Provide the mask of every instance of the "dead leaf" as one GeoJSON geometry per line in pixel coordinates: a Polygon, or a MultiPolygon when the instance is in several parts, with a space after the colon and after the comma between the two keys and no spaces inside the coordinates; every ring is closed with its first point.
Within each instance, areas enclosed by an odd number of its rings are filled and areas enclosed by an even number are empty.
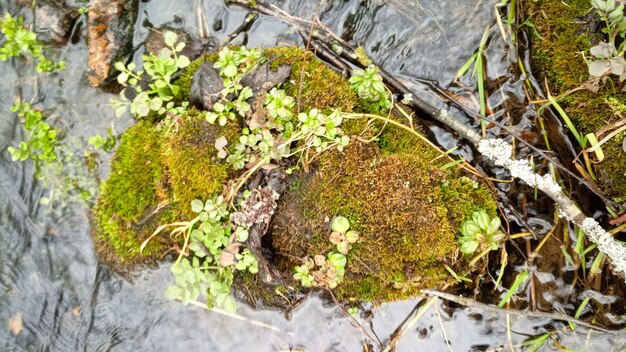
{"type": "Polygon", "coordinates": [[[218,137],[215,141],[214,145],[217,150],[222,150],[227,146],[228,142],[225,136],[218,137]]]}
{"type": "Polygon", "coordinates": [[[342,236],[339,232],[333,231],[330,235],[329,239],[332,244],[339,244],[342,240],[342,236]]]}
{"type": "Polygon", "coordinates": [[[15,336],[16,336],[22,331],[23,327],[23,323],[22,314],[17,312],[14,316],[9,319],[8,324],[9,331],[15,336]]]}
{"type": "Polygon", "coordinates": [[[314,261],[317,266],[324,266],[325,262],[325,257],[322,255],[315,255],[314,257],[314,261]]]}
{"type": "Polygon", "coordinates": [[[236,261],[235,255],[239,253],[239,248],[242,244],[236,241],[234,233],[230,238],[228,243],[222,252],[219,259],[219,265],[224,267],[234,265],[236,261]]]}

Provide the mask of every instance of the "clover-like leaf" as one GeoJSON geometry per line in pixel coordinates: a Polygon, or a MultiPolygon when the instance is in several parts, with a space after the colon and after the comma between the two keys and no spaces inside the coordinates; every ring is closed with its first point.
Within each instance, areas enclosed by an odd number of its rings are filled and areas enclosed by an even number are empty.
{"type": "Polygon", "coordinates": [[[350,243],[355,243],[358,241],[359,237],[359,233],[356,231],[351,230],[347,232],[345,236],[347,241],[350,243]]]}
{"type": "Polygon", "coordinates": [[[598,77],[602,76],[610,70],[610,64],[609,60],[594,60],[596,61],[592,61],[589,65],[589,73],[591,76],[598,77]]]}
{"type": "Polygon", "coordinates": [[[346,233],[349,229],[350,228],[350,224],[348,219],[342,216],[338,216],[333,219],[332,226],[331,225],[332,230],[338,232],[342,234],[346,233]]]}
{"type": "Polygon", "coordinates": [[[171,31],[168,31],[164,33],[164,40],[165,44],[171,47],[173,47],[177,40],[177,34],[171,31]]]}
{"type": "Polygon", "coordinates": [[[191,203],[191,207],[192,211],[196,213],[200,213],[203,210],[204,206],[204,202],[198,199],[194,199],[191,203]]]}
{"type": "Polygon", "coordinates": [[[472,214],[472,219],[475,224],[479,226],[482,231],[483,229],[483,231],[487,229],[491,220],[490,217],[484,209],[480,209],[482,210],[477,211],[472,214]]]}
{"type": "Polygon", "coordinates": [[[496,232],[499,228],[501,224],[500,220],[498,217],[494,217],[490,222],[486,230],[487,235],[488,234],[492,234],[496,232]]]}
{"type": "Polygon", "coordinates": [[[478,248],[479,244],[478,241],[474,241],[470,240],[462,243],[460,249],[462,253],[467,254],[471,254],[475,252],[478,248]]]}

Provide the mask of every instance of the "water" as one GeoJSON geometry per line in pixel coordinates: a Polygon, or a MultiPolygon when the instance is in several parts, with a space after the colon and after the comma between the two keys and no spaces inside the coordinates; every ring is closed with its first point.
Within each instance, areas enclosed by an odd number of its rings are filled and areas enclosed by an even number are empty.
{"type": "MultiPolygon", "coordinates": [[[[86,45],[83,32],[80,40],[52,51],[67,62],[67,69],[61,73],[45,76],[31,74],[32,68],[16,60],[0,63],[3,78],[0,82],[0,176],[0,350],[5,351],[231,351],[235,350],[278,351],[301,348],[311,351],[357,351],[363,349],[363,332],[333,304],[318,297],[310,297],[287,318],[282,311],[252,308],[241,303],[238,314],[271,325],[280,331],[270,330],[191,306],[187,307],[164,299],[163,292],[171,279],[167,265],[137,271],[132,282],[119,277],[98,262],[91,240],[87,206],[77,204],[51,209],[38,202],[47,192],[35,181],[31,164],[12,162],[5,148],[23,139],[23,133],[15,115],[8,111],[15,97],[20,96],[45,109],[68,133],[67,138],[84,139],[112,127],[119,133],[131,124],[130,120],[117,120],[108,105],[111,94],[89,87],[85,79],[86,45]],[[23,320],[18,333],[9,331],[8,321],[23,320]]],[[[389,1],[335,1],[319,8],[321,20],[352,43],[363,45],[378,64],[428,95],[428,91],[416,85],[416,77],[434,79],[444,86],[450,85],[456,71],[474,51],[486,26],[493,23],[493,1],[389,1]]],[[[507,317],[469,308],[447,306],[441,301],[438,309],[430,309],[399,341],[399,351],[448,350],[446,339],[453,351],[493,350],[518,345],[528,337],[541,334],[555,327],[561,332],[565,325],[543,318],[511,318],[507,329],[507,317]]],[[[181,28],[194,35],[199,34],[196,8],[202,9],[209,32],[219,43],[240,24],[246,13],[243,9],[226,7],[221,1],[141,1],[134,36],[135,46],[141,44],[148,32],[147,26],[181,28]]],[[[370,307],[373,319],[358,318],[376,350],[406,318],[420,300],[416,299],[370,307]]],[[[262,16],[254,25],[245,42],[240,37],[233,42],[250,46],[271,46],[277,43],[301,43],[301,39],[284,24],[274,19],[262,16]]],[[[559,333],[555,335],[564,346],[594,350],[618,350],[626,345],[626,338],[579,329],[574,333],[559,333]]],[[[305,1],[276,1],[277,5],[294,14],[307,17],[316,11],[316,4],[305,1]]],[[[0,10],[23,14],[30,23],[32,17],[27,9],[18,10],[11,1],[0,2],[0,10]]],[[[507,70],[508,60],[501,60],[491,65],[494,76],[507,70]]],[[[443,145],[458,143],[450,134],[436,133],[443,145]]],[[[512,81],[511,95],[519,94],[519,82],[512,81]]],[[[108,170],[106,155],[101,160],[103,176],[108,170]]]]}

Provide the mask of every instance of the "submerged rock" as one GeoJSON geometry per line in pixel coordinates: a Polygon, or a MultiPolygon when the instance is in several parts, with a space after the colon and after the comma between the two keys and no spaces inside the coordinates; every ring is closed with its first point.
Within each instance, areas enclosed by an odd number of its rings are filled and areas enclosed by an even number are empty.
{"type": "Polygon", "coordinates": [[[137,0],[91,0],[88,15],[88,71],[87,76],[90,86],[98,87],[109,82],[113,69],[113,63],[117,61],[125,61],[130,57],[132,48],[132,40],[134,31],[133,27],[137,17],[137,0]]]}
{"type": "Polygon", "coordinates": [[[48,1],[37,1],[35,9],[35,22],[34,31],[37,35],[38,40],[45,43],[58,45],[66,43],[68,41],[73,22],[79,14],[76,8],[66,6],[64,1],[60,0],[50,0],[48,1]]]}

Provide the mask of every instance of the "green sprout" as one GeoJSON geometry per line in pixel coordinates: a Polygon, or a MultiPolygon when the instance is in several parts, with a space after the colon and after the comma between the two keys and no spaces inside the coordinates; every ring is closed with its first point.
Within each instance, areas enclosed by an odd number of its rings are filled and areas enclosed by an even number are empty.
{"type": "Polygon", "coordinates": [[[480,257],[490,251],[498,249],[504,237],[504,233],[500,229],[501,222],[498,217],[491,218],[485,210],[480,210],[473,213],[472,218],[463,222],[461,226],[461,236],[459,240],[461,252],[469,255],[474,253],[479,249],[481,252],[480,257]]]}
{"type": "Polygon", "coordinates": [[[92,146],[96,149],[101,149],[104,151],[108,152],[113,150],[116,144],[116,139],[111,128],[107,128],[107,136],[105,137],[99,135],[91,136],[88,140],[88,144],[92,146]]]}
{"type": "Polygon", "coordinates": [[[132,62],[127,65],[121,62],[115,62],[114,67],[120,72],[117,78],[118,83],[126,87],[120,94],[120,99],[111,99],[111,104],[115,107],[117,117],[121,116],[130,106],[130,113],[137,118],[144,118],[151,112],[155,112],[160,116],[164,115],[168,117],[185,115],[188,103],[184,102],[180,106],[176,106],[173,98],[180,93],[180,87],[171,81],[173,77],[179,70],[188,66],[190,62],[186,56],[179,54],[185,46],[184,42],[176,43],[179,37],[174,33],[169,31],[164,34],[165,47],[157,55],[153,54],[142,56],[144,70],[135,71],[136,65],[132,62]],[[126,91],[130,87],[136,94],[130,102],[126,97],[126,91]],[[144,90],[141,83],[144,75],[148,75],[149,79],[148,87],[144,90]]]}
{"type": "Polygon", "coordinates": [[[356,91],[359,97],[364,100],[377,103],[379,110],[390,110],[392,106],[391,101],[391,95],[385,86],[382,78],[379,74],[379,68],[373,65],[371,65],[364,70],[360,69],[354,70],[349,81],[351,88],[356,91]]]}
{"type": "Polygon", "coordinates": [[[351,247],[351,244],[356,243],[359,238],[359,233],[353,230],[349,230],[350,226],[348,219],[342,216],[338,216],[333,220],[332,227],[332,231],[329,238],[330,242],[334,244],[339,252],[344,255],[346,255],[351,247]]]}
{"type": "Polygon", "coordinates": [[[45,122],[41,111],[32,108],[30,104],[21,102],[20,100],[16,100],[11,110],[17,113],[22,120],[29,137],[26,141],[22,141],[17,148],[9,145],[8,150],[12,156],[12,160],[18,160],[23,161],[30,159],[34,161],[37,168],[43,163],[51,162],[58,158],[57,153],[55,148],[58,146],[58,137],[59,133],[56,129],[45,122]]]}
{"type": "Polygon", "coordinates": [[[169,286],[165,293],[168,298],[180,300],[184,305],[201,298],[206,299],[209,309],[215,306],[231,312],[236,311],[236,303],[231,293],[235,270],[240,271],[247,271],[253,274],[259,273],[258,260],[248,248],[242,248],[249,235],[249,229],[245,227],[232,223],[229,216],[228,205],[221,195],[205,201],[196,199],[191,202],[191,210],[198,215],[192,220],[185,222],[178,222],[160,226],[151,237],[141,245],[142,250],[150,239],[167,227],[173,227],[172,236],[183,235],[184,241],[183,250],[170,270],[175,278],[174,284],[169,286]],[[189,255],[185,256],[186,249],[189,249],[189,255]]]}
{"type": "Polygon", "coordinates": [[[346,256],[350,247],[348,243],[355,243],[358,239],[358,233],[355,231],[349,231],[350,225],[348,219],[338,215],[333,221],[332,225],[331,242],[337,245],[338,252],[332,251],[328,253],[326,257],[322,255],[315,255],[313,259],[306,258],[304,264],[294,268],[295,272],[294,279],[298,281],[305,287],[323,287],[334,288],[343,281],[347,260],[346,256]],[[339,239],[336,244],[333,239],[335,239],[339,239]]]}
{"type": "Polygon", "coordinates": [[[592,6],[600,16],[601,20],[605,22],[605,27],[602,31],[608,35],[608,41],[603,41],[592,47],[590,51],[592,59],[589,65],[589,72],[591,76],[599,77],[609,73],[619,76],[620,81],[626,80],[626,61],[624,58],[624,48],[625,44],[623,39],[626,37],[626,18],[624,15],[624,4],[620,3],[615,0],[591,0],[592,6]]]}
{"type": "Polygon", "coordinates": [[[22,17],[13,18],[10,14],[6,13],[3,19],[0,20],[0,31],[5,35],[5,40],[0,50],[0,61],[6,61],[9,57],[24,56],[32,56],[37,60],[37,64],[35,68],[36,72],[50,72],[59,69],[63,69],[66,65],[62,60],[56,63],[51,60],[46,58],[43,53],[43,44],[38,41],[36,34],[31,31],[24,26],[22,17]]]}

